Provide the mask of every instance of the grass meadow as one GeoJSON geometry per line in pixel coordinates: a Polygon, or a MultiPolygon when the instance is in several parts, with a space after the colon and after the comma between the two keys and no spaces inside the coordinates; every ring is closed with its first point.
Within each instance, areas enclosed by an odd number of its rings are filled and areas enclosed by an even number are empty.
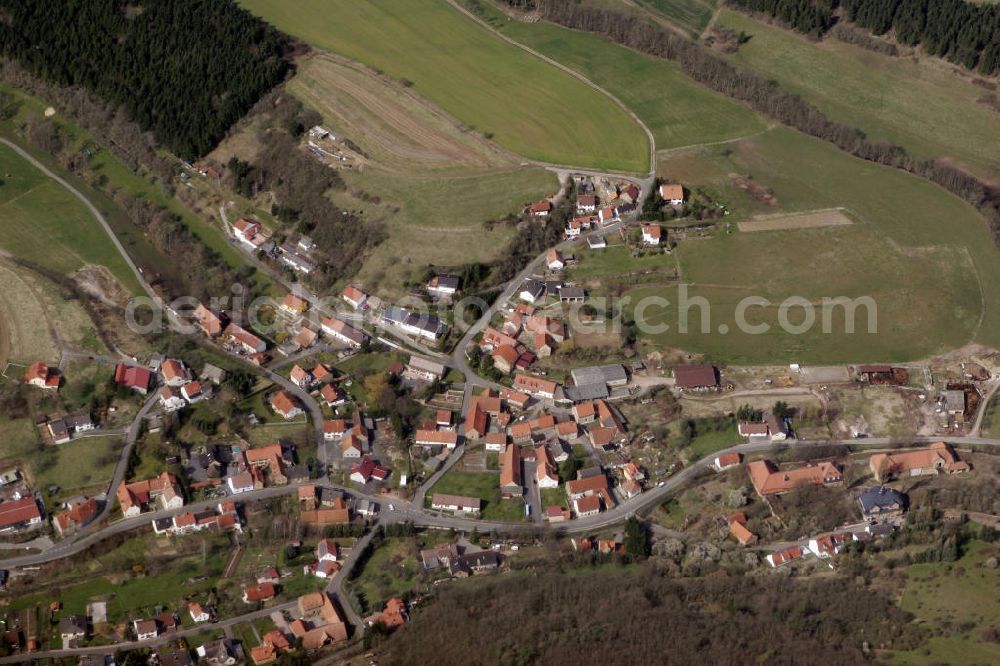
{"type": "Polygon", "coordinates": [[[598,35],[571,30],[546,22],[527,23],[511,20],[491,6],[481,2],[485,18],[504,34],[574,69],[618,97],[649,127],[654,136],[658,150],[728,140],[757,132],[767,127],[765,121],[748,108],[693,82],[674,63],[642,54],[612,43],[598,35]]]}
{"type": "Polygon", "coordinates": [[[44,174],[5,145],[0,145],[0,171],[3,175],[0,187],[0,246],[3,250],[63,274],[70,274],[87,265],[101,265],[107,267],[120,282],[133,293],[138,293],[140,287],[127,265],[97,221],[83,203],[65,188],[44,174]]]}
{"type": "Polygon", "coordinates": [[[907,580],[899,603],[902,609],[915,615],[918,622],[926,624],[930,629],[948,626],[953,633],[949,635],[931,637],[925,647],[909,652],[891,652],[892,663],[905,664],[927,664],[944,663],[964,665],[994,663],[1000,662],[1000,646],[980,639],[979,632],[995,624],[1000,614],[1000,600],[996,593],[1000,577],[997,569],[984,566],[986,560],[997,553],[997,546],[978,541],[971,541],[961,559],[954,563],[911,564],[905,570],[907,580]]]}
{"type": "Polygon", "coordinates": [[[883,55],[829,38],[817,43],[793,32],[759,22],[745,15],[722,9],[718,23],[738,31],[745,31],[753,37],[730,58],[734,64],[745,66],[779,82],[787,90],[797,93],[834,119],[857,126],[873,138],[888,140],[921,157],[947,157],[988,179],[995,180],[1000,172],[1000,114],[976,100],[987,92],[940,62],[883,55]]]}
{"type": "MultiPolygon", "coordinates": [[[[820,363],[911,360],[960,346],[972,340],[996,346],[1000,324],[1000,303],[986,286],[1000,281],[1000,264],[983,220],[971,207],[924,180],[851,157],[822,142],[787,129],[778,129],[732,144],[683,151],[660,160],[659,174],[704,187],[734,212],[722,222],[713,238],[681,241],[675,252],[681,268],[681,282],[689,286],[689,296],[705,296],[712,305],[710,332],[678,333],[675,308],[650,310],[645,317],[651,323],[672,325],[668,331],[644,336],[647,343],[704,353],[716,360],[737,363],[801,362],[820,363]],[[777,303],[790,296],[801,296],[814,303],[823,298],[872,296],[877,306],[877,335],[868,334],[864,309],[857,316],[858,333],[845,334],[841,308],[832,319],[832,334],[821,334],[819,324],[802,336],[777,331],[777,303]],[[737,233],[734,222],[760,212],[797,212],[844,205],[853,225],[751,233],[737,233]],[[771,307],[749,309],[746,320],[773,326],[767,336],[735,332],[735,307],[742,298],[753,295],[772,300],[771,307]],[[739,174],[773,190],[778,205],[771,209],[732,185],[731,174],[739,174]],[[732,329],[724,334],[717,329],[723,323],[732,329]]],[[[634,303],[644,296],[662,296],[677,304],[677,287],[641,287],[628,293],[634,303]]],[[[693,331],[700,329],[699,309],[690,310],[693,331]]],[[[801,322],[801,309],[792,310],[790,321],[801,322]]]]}
{"type": "Polygon", "coordinates": [[[377,3],[352,0],[303,0],[293,3],[276,0],[242,0],[242,5],[265,20],[313,45],[358,60],[412,86],[414,90],[471,127],[521,156],[546,162],[643,173],[648,167],[648,144],[640,127],[609,98],[568,74],[491,34],[442,0],[383,0],[377,3]]]}
{"type": "Polygon", "coordinates": [[[692,36],[698,36],[707,26],[718,4],[718,0],[636,0],[639,4],[677,26],[685,30],[692,36]]]}
{"type": "Polygon", "coordinates": [[[559,185],[554,174],[539,168],[518,168],[465,175],[427,177],[418,173],[402,175],[371,168],[363,172],[345,172],[343,176],[348,185],[348,192],[334,193],[335,203],[347,209],[363,211],[365,218],[385,223],[389,234],[367,259],[358,277],[365,286],[389,295],[403,295],[403,281],[419,278],[427,265],[454,266],[473,261],[489,262],[496,259],[515,232],[514,226],[499,225],[490,230],[484,229],[483,222],[519,212],[526,203],[558,191],[559,185]],[[360,191],[378,193],[380,202],[365,201],[350,193],[360,191]]]}

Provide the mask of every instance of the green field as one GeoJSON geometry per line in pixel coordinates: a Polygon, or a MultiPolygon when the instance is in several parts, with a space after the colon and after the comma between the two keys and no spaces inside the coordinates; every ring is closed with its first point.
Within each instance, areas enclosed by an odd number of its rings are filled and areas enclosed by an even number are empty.
{"type": "MultiPolygon", "coordinates": [[[[689,334],[677,332],[676,308],[648,310],[647,322],[671,324],[669,331],[643,335],[649,343],[705,353],[712,359],[737,363],[902,361],[959,347],[971,339],[996,345],[1000,326],[1000,306],[993,292],[980,286],[1000,282],[1000,263],[983,221],[969,206],[924,180],[853,158],[824,143],[787,129],[775,129],[756,137],[721,147],[695,149],[660,161],[659,172],[706,188],[735,212],[720,225],[715,238],[681,241],[675,251],[690,295],[707,297],[712,307],[709,333],[700,334],[700,309],[691,309],[689,334]],[[868,335],[865,310],[859,310],[856,334],[845,334],[841,307],[835,311],[830,334],[821,333],[820,321],[805,335],[793,335],[775,328],[778,303],[792,295],[817,303],[823,298],[872,296],[877,306],[877,335],[868,335]],[[853,225],[752,233],[726,232],[727,224],[757,212],[797,212],[844,205],[853,225]],[[736,332],[734,315],[736,304],[746,296],[761,296],[773,302],[769,308],[749,308],[747,321],[773,325],[767,336],[736,332]],[[769,209],[733,185],[729,174],[744,175],[773,190],[779,205],[769,209]],[[719,324],[729,325],[730,333],[718,333],[719,324]]],[[[662,296],[677,304],[677,288],[642,287],[629,292],[631,309],[644,296],[662,296]]],[[[802,309],[793,309],[789,320],[800,323],[802,309]]]]}
{"type": "Polygon", "coordinates": [[[674,63],[642,54],[610,42],[602,36],[571,30],[546,22],[528,23],[506,19],[500,12],[482,3],[484,16],[504,34],[574,69],[615,95],[639,116],[652,132],[659,150],[727,140],[751,134],[765,128],[767,124],[750,109],[693,82],[674,63]]]}
{"type": "Polygon", "coordinates": [[[293,3],[276,0],[242,0],[241,4],[274,25],[314,45],[360,61],[413,85],[413,89],[468,125],[516,153],[532,159],[563,164],[637,172],[648,169],[648,144],[640,127],[609,98],[566,73],[495,36],[441,0],[383,0],[377,3],[352,0],[303,0],[293,3]]]}
{"type": "Polygon", "coordinates": [[[639,4],[643,6],[672,23],[686,30],[693,36],[698,36],[707,27],[713,13],[718,5],[718,1],[708,0],[637,0],[639,4]]]}
{"type": "Polygon", "coordinates": [[[0,171],[3,175],[0,187],[0,245],[5,251],[61,273],[70,274],[87,265],[104,265],[132,293],[141,293],[141,289],[135,277],[100,225],[79,199],[18,155],[6,145],[0,145],[0,171]]]}
{"type": "MultiPolygon", "coordinates": [[[[176,215],[201,241],[214,250],[232,267],[237,268],[247,265],[247,260],[227,240],[220,226],[202,219],[177,198],[167,196],[160,185],[132,171],[110,153],[100,148],[88,133],[58,113],[49,118],[59,129],[68,146],[67,151],[75,150],[81,152],[86,148],[88,156],[84,169],[87,178],[103,181],[106,188],[121,191],[164,207],[176,215]]],[[[0,125],[6,137],[16,142],[49,168],[80,190],[105,217],[113,231],[135,263],[150,273],[171,274],[170,262],[167,256],[153,247],[142,231],[133,224],[122,209],[105,193],[91,186],[73,174],[66,173],[53,157],[25,144],[23,139],[13,131],[31,116],[40,116],[47,107],[48,103],[19,89],[0,84],[0,91],[12,94],[19,106],[17,115],[8,123],[0,125]]],[[[268,276],[258,271],[250,278],[259,291],[271,290],[274,285],[268,276]]],[[[124,283],[126,288],[138,294],[141,287],[129,271],[129,281],[124,283]]],[[[95,219],[94,228],[100,230],[95,219]]]]}
{"type": "Polygon", "coordinates": [[[906,584],[900,600],[900,607],[916,616],[918,621],[931,629],[948,627],[947,635],[930,637],[926,647],[909,652],[892,653],[893,662],[903,664],[983,664],[1000,662],[1000,645],[979,640],[979,631],[990,626],[996,626],[1000,613],[1000,598],[996,593],[1000,578],[999,570],[984,567],[985,560],[998,554],[996,546],[973,540],[967,547],[967,552],[955,563],[914,564],[906,567],[906,584]],[[957,628],[966,622],[974,628],[963,630],[957,628]]]}
{"type": "Polygon", "coordinates": [[[453,469],[444,474],[438,482],[427,492],[426,499],[428,507],[434,494],[439,493],[472,497],[477,497],[483,500],[481,518],[487,520],[518,522],[524,520],[524,501],[518,498],[500,499],[499,476],[495,473],[462,472],[453,469]]]}
{"type": "Polygon", "coordinates": [[[511,170],[461,175],[426,177],[420,174],[399,175],[372,168],[363,173],[347,172],[343,174],[349,190],[379,193],[379,204],[364,201],[345,192],[333,194],[335,202],[348,209],[364,211],[365,219],[385,223],[389,234],[366,261],[358,279],[369,289],[377,289],[384,295],[403,295],[407,291],[401,283],[408,279],[419,279],[428,264],[447,267],[475,261],[489,262],[496,259],[515,232],[514,226],[500,225],[488,231],[482,226],[484,222],[519,213],[526,203],[558,191],[559,185],[554,174],[539,168],[515,168],[511,170]]]}
{"type": "Polygon", "coordinates": [[[833,119],[857,126],[872,138],[889,140],[922,157],[948,157],[988,179],[995,179],[1000,173],[1000,114],[976,100],[987,92],[935,62],[915,62],[911,59],[886,56],[829,38],[817,44],[789,31],[766,25],[736,12],[723,9],[718,24],[754,35],[732,58],[734,64],[744,65],[778,81],[785,89],[799,94],[833,119]]]}

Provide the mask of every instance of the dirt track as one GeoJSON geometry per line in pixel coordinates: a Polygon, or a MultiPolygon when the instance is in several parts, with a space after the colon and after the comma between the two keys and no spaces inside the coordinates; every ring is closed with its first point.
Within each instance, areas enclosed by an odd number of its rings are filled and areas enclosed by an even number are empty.
{"type": "Polygon", "coordinates": [[[812,212],[761,217],[736,223],[739,229],[746,232],[787,230],[850,225],[854,223],[839,209],[826,209],[812,212]]]}

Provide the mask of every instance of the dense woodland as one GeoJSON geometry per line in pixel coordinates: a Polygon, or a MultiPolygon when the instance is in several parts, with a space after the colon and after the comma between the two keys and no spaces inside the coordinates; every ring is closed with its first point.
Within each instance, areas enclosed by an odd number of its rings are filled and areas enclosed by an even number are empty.
{"type": "Polygon", "coordinates": [[[602,570],[600,574],[577,575],[539,571],[526,580],[522,575],[497,577],[444,588],[439,597],[421,610],[384,645],[379,664],[565,664],[594,663],[617,664],[786,664],[811,662],[807,655],[822,655],[823,664],[855,664],[867,661],[863,646],[909,648],[920,642],[919,631],[891,601],[846,579],[836,578],[797,581],[779,577],[717,576],[695,579],[675,579],[658,575],[650,565],[629,571],[602,570]]]}
{"type": "Polygon", "coordinates": [[[731,5],[747,11],[764,13],[776,18],[784,24],[800,32],[817,37],[828,31],[835,23],[833,12],[837,0],[822,0],[815,2],[808,0],[727,0],[731,5]]]}
{"type": "Polygon", "coordinates": [[[289,48],[288,38],[228,0],[89,0],[83,3],[70,0],[0,0],[0,52],[43,78],[59,84],[84,86],[115,106],[123,106],[138,125],[153,132],[160,142],[181,157],[192,159],[210,151],[227,131],[265,92],[283,79],[291,64],[284,54],[289,48]]]}
{"type": "MultiPolygon", "coordinates": [[[[988,76],[1000,70],[1000,5],[988,3],[973,3],[962,0],[843,0],[841,4],[848,19],[880,36],[890,31],[900,43],[910,46],[920,45],[930,55],[942,57],[988,76]]],[[[728,0],[731,5],[748,11],[768,14],[795,30],[814,36],[820,36],[835,24],[834,13],[838,0],[728,0]]]]}
{"type": "Polygon", "coordinates": [[[633,15],[617,10],[580,4],[574,0],[506,0],[513,7],[535,9],[545,19],[569,28],[602,34],[612,41],[651,55],[675,61],[687,75],[703,85],[742,102],[781,123],[832,143],[852,155],[883,165],[899,168],[932,181],[977,207],[986,216],[994,242],[1000,247],[1000,192],[965,172],[939,160],[919,159],[910,156],[903,148],[884,141],[873,141],[861,130],[848,124],[831,121],[824,113],[798,96],[782,89],[777,83],[749,70],[739,69],[695,43],[669,30],[652,25],[633,15]]]}

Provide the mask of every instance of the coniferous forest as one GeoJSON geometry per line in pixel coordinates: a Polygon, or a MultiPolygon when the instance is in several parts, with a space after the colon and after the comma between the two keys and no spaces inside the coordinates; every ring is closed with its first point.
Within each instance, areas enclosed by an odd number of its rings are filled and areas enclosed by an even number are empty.
{"type": "MultiPolygon", "coordinates": [[[[965,0],[842,0],[840,4],[847,19],[877,35],[891,31],[900,43],[910,46],[921,46],[928,54],[941,57],[988,76],[1000,70],[1000,5],[988,3],[972,3],[965,0]]],[[[838,0],[728,0],[730,4],[748,11],[768,14],[795,30],[819,37],[833,26],[835,20],[832,12],[838,5],[838,0]]]]}
{"type": "Polygon", "coordinates": [[[88,0],[84,2],[69,0],[0,0],[0,52],[36,75],[62,85],[81,85],[113,104],[123,106],[137,124],[153,132],[159,142],[183,158],[192,159],[210,151],[227,131],[265,92],[283,79],[291,64],[284,54],[289,48],[288,38],[228,0],[88,0]]]}

